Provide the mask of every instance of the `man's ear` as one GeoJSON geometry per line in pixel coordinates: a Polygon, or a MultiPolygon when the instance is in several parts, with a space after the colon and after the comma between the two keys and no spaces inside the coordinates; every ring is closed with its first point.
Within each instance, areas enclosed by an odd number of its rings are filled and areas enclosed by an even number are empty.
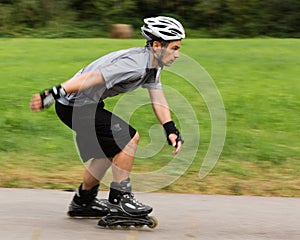
{"type": "Polygon", "coordinates": [[[154,41],[153,44],[153,49],[156,50],[162,48],[162,46],[160,42],[158,41],[154,41]]]}

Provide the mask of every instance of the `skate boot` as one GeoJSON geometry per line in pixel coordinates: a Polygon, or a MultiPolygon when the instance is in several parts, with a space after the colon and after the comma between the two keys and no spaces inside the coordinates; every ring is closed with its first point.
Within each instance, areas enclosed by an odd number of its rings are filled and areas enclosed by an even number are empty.
{"type": "Polygon", "coordinates": [[[118,225],[125,229],[130,228],[128,227],[133,226],[139,229],[146,225],[151,228],[155,228],[157,225],[157,220],[153,217],[147,215],[153,211],[152,207],[145,205],[140,202],[136,200],[131,190],[130,179],[126,179],[119,184],[115,182],[111,183],[110,190],[108,208],[109,206],[109,214],[98,222],[98,225],[102,227],[108,227],[114,230],[118,225]]]}
{"type": "Polygon", "coordinates": [[[96,198],[98,191],[99,184],[90,190],[83,190],[82,188],[82,184],[81,184],[72,201],[69,206],[68,216],[76,218],[100,218],[107,215],[109,211],[107,204],[108,204],[108,201],[104,199],[100,199],[100,200],[96,198]]]}

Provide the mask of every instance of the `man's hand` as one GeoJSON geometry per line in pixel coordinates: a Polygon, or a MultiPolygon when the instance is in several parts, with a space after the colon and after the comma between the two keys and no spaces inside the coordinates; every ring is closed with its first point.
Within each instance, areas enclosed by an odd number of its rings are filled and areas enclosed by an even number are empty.
{"type": "Polygon", "coordinates": [[[39,94],[34,94],[31,99],[30,104],[30,109],[33,111],[37,112],[41,110],[42,108],[42,102],[41,95],[39,94]]]}
{"type": "Polygon", "coordinates": [[[168,143],[174,147],[175,147],[175,150],[173,150],[173,154],[176,154],[180,152],[182,145],[184,142],[183,138],[180,134],[173,121],[169,121],[169,122],[163,124],[167,138],[168,143]]]}
{"type": "Polygon", "coordinates": [[[45,90],[39,94],[37,94],[33,95],[30,103],[30,107],[32,111],[39,111],[42,109],[48,108],[53,104],[55,100],[60,98],[66,96],[67,93],[61,85],[57,86],[55,86],[52,88],[48,90],[45,90]]]}
{"type": "Polygon", "coordinates": [[[171,142],[170,146],[171,145],[174,147],[176,148],[171,152],[174,154],[176,154],[180,152],[182,147],[183,141],[184,140],[179,140],[178,142],[178,136],[175,134],[170,134],[168,138],[169,138],[170,143],[171,142]]]}

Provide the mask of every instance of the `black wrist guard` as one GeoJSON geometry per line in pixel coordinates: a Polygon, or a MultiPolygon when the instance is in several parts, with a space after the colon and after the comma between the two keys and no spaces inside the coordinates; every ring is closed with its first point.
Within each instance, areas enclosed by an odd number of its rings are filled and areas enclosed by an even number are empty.
{"type": "Polygon", "coordinates": [[[55,100],[60,98],[66,96],[67,93],[66,92],[60,84],[59,86],[55,86],[52,88],[44,91],[40,93],[40,94],[42,101],[42,108],[49,108],[55,100]]]}
{"type": "Polygon", "coordinates": [[[176,127],[175,123],[172,121],[170,121],[164,124],[163,125],[166,135],[167,139],[169,145],[172,145],[171,141],[169,139],[169,135],[171,134],[175,134],[177,135],[176,142],[176,146],[174,147],[177,147],[177,143],[180,141],[181,141],[183,145],[184,141],[183,137],[180,134],[180,133],[176,127]]]}

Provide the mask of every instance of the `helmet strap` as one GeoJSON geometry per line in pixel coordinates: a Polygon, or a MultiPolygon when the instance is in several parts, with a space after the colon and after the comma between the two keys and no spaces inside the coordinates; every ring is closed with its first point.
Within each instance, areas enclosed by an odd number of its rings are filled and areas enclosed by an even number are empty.
{"type": "Polygon", "coordinates": [[[147,45],[149,46],[152,53],[153,53],[154,57],[158,63],[159,67],[162,68],[163,66],[163,62],[162,60],[165,55],[167,47],[169,43],[170,42],[163,41],[159,43],[161,43],[161,53],[158,57],[158,54],[154,51],[153,47],[153,43],[151,46],[147,45]]]}

